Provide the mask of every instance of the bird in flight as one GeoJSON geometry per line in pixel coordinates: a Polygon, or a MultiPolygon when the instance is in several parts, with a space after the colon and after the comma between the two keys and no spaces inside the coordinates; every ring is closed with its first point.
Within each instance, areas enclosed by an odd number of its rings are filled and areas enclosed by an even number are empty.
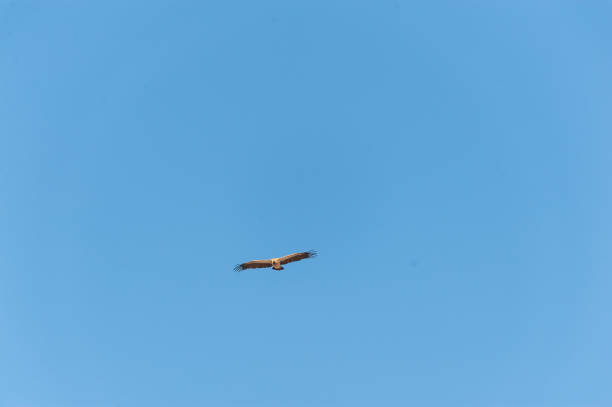
{"type": "Polygon", "coordinates": [[[282,270],[285,268],[281,266],[288,263],[297,261],[308,258],[314,257],[318,254],[314,251],[309,251],[305,252],[295,253],[282,257],[265,260],[254,260],[244,263],[237,265],[233,270],[238,272],[243,270],[257,268],[266,268],[271,267],[276,270],[282,270]]]}

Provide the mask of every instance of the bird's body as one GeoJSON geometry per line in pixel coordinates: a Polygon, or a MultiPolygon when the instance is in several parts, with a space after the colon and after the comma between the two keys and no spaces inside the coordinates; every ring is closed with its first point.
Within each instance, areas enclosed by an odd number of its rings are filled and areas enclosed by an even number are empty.
{"type": "Polygon", "coordinates": [[[275,259],[271,259],[272,264],[272,268],[276,270],[282,270],[284,269],[281,264],[280,262],[280,258],[273,258],[275,259]]]}
{"type": "Polygon", "coordinates": [[[238,265],[233,269],[236,271],[240,271],[248,269],[257,268],[267,268],[271,267],[275,270],[282,270],[284,269],[283,265],[292,262],[301,260],[306,258],[315,257],[317,253],[314,251],[295,253],[285,256],[278,258],[274,258],[266,260],[255,260],[244,263],[238,265]]]}

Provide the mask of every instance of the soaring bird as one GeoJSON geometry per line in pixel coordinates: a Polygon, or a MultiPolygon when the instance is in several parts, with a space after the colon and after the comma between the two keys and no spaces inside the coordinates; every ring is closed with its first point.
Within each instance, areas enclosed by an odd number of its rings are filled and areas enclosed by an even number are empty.
{"type": "Polygon", "coordinates": [[[295,253],[282,257],[265,260],[254,260],[244,263],[237,265],[233,270],[238,272],[243,270],[255,268],[266,268],[271,267],[276,270],[282,270],[285,268],[281,266],[291,262],[297,261],[308,258],[314,257],[318,254],[314,251],[309,251],[305,252],[295,253]]]}

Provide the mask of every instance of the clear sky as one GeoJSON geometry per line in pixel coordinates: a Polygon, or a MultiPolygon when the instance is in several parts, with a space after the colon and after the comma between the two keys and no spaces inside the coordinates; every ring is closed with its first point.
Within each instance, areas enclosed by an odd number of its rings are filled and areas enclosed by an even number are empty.
{"type": "Polygon", "coordinates": [[[599,407],[612,405],[612,275],[612,25],[612,5],[606,1],[293,1],[0,1],[0,407],[331,406],[599,407]],[[289,265],[283,272],[232,272],[238,262],[315,249],[320,256],[289,265]]]}

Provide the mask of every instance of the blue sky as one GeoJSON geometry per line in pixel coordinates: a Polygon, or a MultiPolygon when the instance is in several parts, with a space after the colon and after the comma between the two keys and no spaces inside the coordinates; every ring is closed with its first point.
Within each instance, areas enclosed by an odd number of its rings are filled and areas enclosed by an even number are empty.
{"type": "Polygon", "coordinates": [[[0,13],[0,407],[249,406],[608,406],[612,404],[611,297],[612,48],[611,5],[604,1],[420,2],[396,1],[107,1],[101,2],[1,0],[0,13]],[[318,258],[289,265],[283,272],[232,272],[235,263],[310,249],[319,250],[318,258]]]}

